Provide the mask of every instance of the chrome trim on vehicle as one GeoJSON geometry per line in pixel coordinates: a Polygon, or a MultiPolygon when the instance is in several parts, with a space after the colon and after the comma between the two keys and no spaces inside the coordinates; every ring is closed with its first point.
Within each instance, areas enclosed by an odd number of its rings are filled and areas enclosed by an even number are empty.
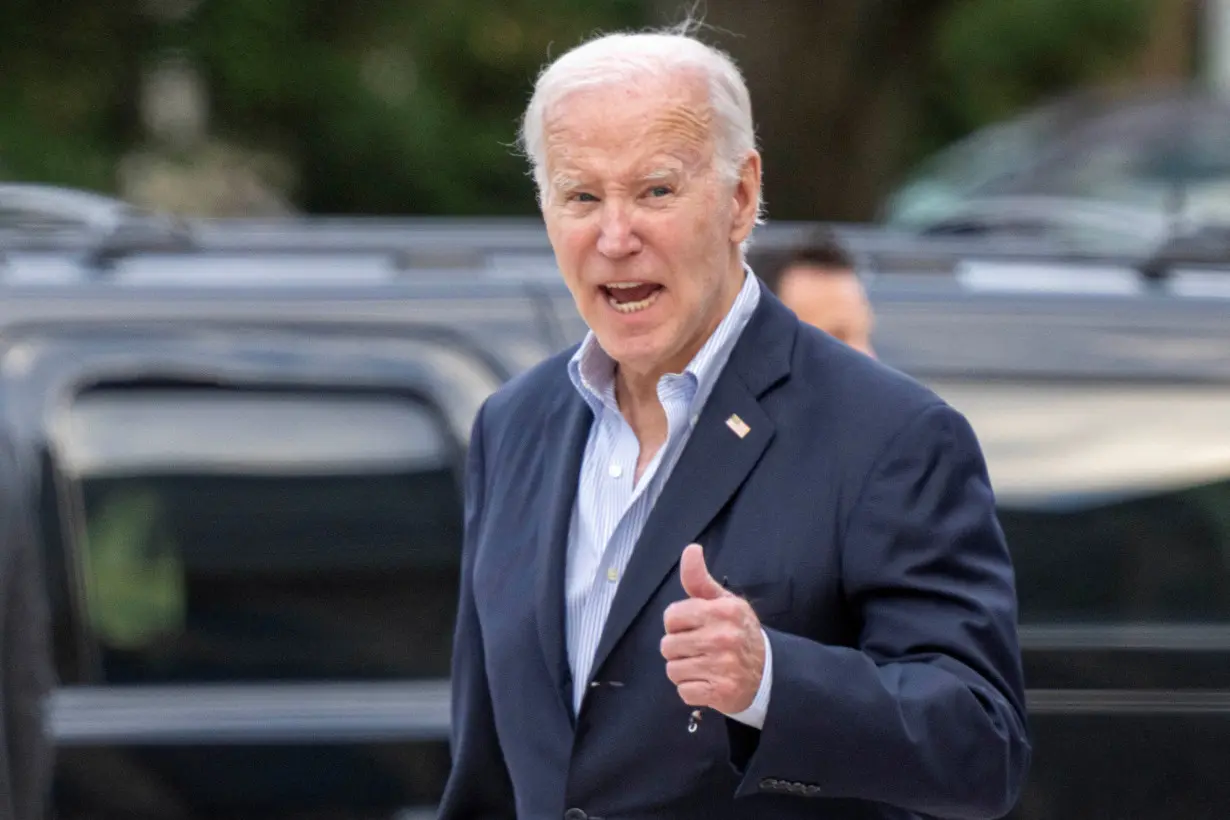
{"type": "MultiPolygon", "coordinates": [[[[315,744],[447,741],[450,722],[450,696],[448,680],[399,683],[259,684],[105,687],[67,687],[56,692],[49,701],[48,728],[59,747],[80,747],[118,745],[268,744],[297,743],[315,744]]],[[[1230,690],[1033,689],[1027,692],[1028,709],[1031,715],[1135,715],[1176,716],[1230,714],[1230,690]]]]}
{"type": "Polygon", "coordinates": [[[1230,690],[1103,690],[1099,689],[1081,690],[1031,690],[1027,692],[1028,711],[1032,715],[1136,715],[1177,716],[1223,714],[1230,715],[1230,690]]]}
{"type": "Polygon", "coordinates": [[[1020,626],[1019,633],[1022,648],[1027,651],[1062,651],[1115,650],[1205,652],[1230,652],[1230,624],[1108,624],[1094,625],[1020,626]]]}
{"type": "Polygon", "coordinates": [[[47,713],[48,730],[59,746],[230,744],[341,743],[447,740],[450,721],[450,696],[448,680],[431,681],[384,683],[139,685],[118,687],[76,686],[61,688],[50,697],[47,713]]]}

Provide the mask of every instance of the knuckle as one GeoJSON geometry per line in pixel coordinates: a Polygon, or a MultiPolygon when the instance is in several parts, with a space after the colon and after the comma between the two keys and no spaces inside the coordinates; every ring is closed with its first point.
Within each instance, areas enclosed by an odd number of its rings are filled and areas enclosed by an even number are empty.
{"type": "Polygon", "coordinates": [[[730,652],[740,644],[742,636],[742,631],[732,625],[727,625],[715,631],[713,637],[713,644],[719,650],[725,652],[730,652]]]}
{"type": "Polygon", "coordinates": [[[694,608],[690,607],[691,601],[681,601],[670,604],[664,614],[664,622],[668,631],[683,631],[690,628],[695,618],[694,608]]]}
{"type": "Polygon", "coordinates": [[[663,617],[664,626],[669,631],[675,629],[674,625],[678,620],[678,611],[675,604],[671,604],[665,611],[663,617]]]}

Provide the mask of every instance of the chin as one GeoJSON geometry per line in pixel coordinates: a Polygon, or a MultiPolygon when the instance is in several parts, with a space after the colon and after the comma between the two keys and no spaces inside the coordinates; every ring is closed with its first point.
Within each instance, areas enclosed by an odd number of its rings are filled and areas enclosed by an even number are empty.
{"type": "Polygon", "coordinates": [[[651,363],[661,358],[663,347],[654,337],[658,334],[632,334],[621,328],[606,327],[594,330],[599,343],[607,354],[620,363],[639,368],[645,363],[651,363]]]}

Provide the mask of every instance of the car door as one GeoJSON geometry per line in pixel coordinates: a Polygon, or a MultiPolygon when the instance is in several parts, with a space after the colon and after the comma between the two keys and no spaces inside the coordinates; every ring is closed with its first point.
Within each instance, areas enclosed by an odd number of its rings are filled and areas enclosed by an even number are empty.
{"type": "Polygon", "coordinates": [[[1034,758],[1026,790],[1013,818],[1035,820],[1187,817],[1221,818],[1230,804],[1230,780],[1225,775],[1230,738],[1230,383],[1213,380],[1087,378],[1078,380],[1020,376],[995,379],[949,377],[931,380],[931,385],[969,418],[983,445],[1016,570],[1034,758]]]}
{"type": "Polygon", "coordinates": [[[448,675],[461,539],[461,472],[470,419],[501,378],[478,359],[438,339],[391,328],[362,333],[203,326],[129,326],[107,328],[27,330],[9,339],[4,355],[6,387],[20,425],[43,444],[43,507],[62,686],[52,699],[48,723],[57,742],[56,808],[60,818],[392,818],[432,809],[447,776],[448,675]]]}

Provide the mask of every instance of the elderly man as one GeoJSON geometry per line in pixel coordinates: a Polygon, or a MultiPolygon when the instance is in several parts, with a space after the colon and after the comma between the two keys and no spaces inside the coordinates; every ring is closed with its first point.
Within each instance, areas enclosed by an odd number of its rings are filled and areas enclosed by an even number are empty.
{"type": "Polygon", "coordinates": [[[759,217],[761,170],[745,84],[730,59],[683,33],[602,36],[563,55],[541,74],[525,115],[523,136],[558,265],[591,332],[581,344],[518,377],[487,400],[474,422],[469,454],[463,568],[454,652],[453,767],[439,815],[443,820],[633,818],[997,817],[1014,805],[1028,761],[1013,574],[978,444],[966,420],[918,384],[800,322],[744,266],[743,247],[759,217]]]}

